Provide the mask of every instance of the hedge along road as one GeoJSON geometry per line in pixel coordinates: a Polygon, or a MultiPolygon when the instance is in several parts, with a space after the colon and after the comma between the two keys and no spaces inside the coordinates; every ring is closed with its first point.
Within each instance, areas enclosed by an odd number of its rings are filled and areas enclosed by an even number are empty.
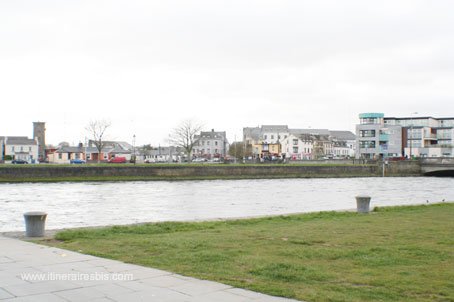
{"type": "Polygon", "coordinates": [[[19,231],[24,229],[23,213],[29,211],[44,211],[48,213],[46,229],[58,229],[63,228],[160,221],[179,221],[271,215],[305,212],[338,210],[355,208],[355,196],[365,194],[372,196],[372,206],[415,204],[445,201],[454,201],[454,178],[409,177],[403,178],[396,177],[390,178],[369,177],[365,178],[337,178],[242,180],[215,180],[211,181],[159,182],[87,182],[65,183],[0,183],[0,231],[19,231]]]}

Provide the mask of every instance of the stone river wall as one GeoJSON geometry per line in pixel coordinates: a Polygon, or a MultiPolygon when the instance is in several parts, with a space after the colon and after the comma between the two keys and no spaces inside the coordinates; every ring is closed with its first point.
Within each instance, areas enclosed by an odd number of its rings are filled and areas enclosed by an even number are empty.
{"type": "MultiPolygon", "coordinates": [[[[339,165],[325,164],[299,165],[285,164],[263,165],[226,165],[222,164],[204,165],[183,164],[153,165],[111,164],[113,165],[84,165],[64,166],[54,165],[0,166],[0,182],[29,181],[90,180],[112,180],[157,179],[171,180],[188,179],[218,179],[263,178],[298,178],[321,177],[367,177],[382,176],[382,164],[364,165],[339,165]]],[[[421,168],[419,162],[391,162],[385,166],[385,176],[417,176],[421,174],[421,168]]]]}

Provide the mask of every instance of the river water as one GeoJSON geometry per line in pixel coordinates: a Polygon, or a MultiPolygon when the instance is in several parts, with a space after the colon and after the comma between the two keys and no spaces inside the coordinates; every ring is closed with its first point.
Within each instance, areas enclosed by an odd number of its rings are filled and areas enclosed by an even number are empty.
{"type": "Polygon", "coordinates": [[[454,201],[454,178],[439,178],[423,177],[391,178],[358,178],[243,180],[186,181],[174,182],[159,181],[141,182],[109,182],[0,184],[0,232],[24,230],[23,213],[29,211],[44,211],[48,213],[46,228],[51,229],[75,227],[162,221],[176,221],[257,216],[319,211],[351,209],[356,208],[354,196],[366,194],[372,197],[371,206],[380,206],[431,203],[443,201],[454,201]]]}

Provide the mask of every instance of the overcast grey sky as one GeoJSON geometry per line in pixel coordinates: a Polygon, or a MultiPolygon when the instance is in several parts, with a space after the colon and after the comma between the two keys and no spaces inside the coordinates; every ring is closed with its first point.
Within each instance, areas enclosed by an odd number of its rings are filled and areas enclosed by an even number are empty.
{"type": "Polygon", "coordinates": [[[86,137],[84,129],[90,120],[109,119],[112,123],[109,138],[131,142],[134,133],[137,137],[137,144],[163,144],[173,128],[186,118],[193,118],[203,122],[206,129],[227,130],[230,141],[241,138],[242,127],[266,124],[287,124],[293,128],[327,128],[335,130],[354,130],[360,112],[383,112],[388,116],[410,116],[412,112],[433,116],[454,116],[454,1],[363,1],[246,0],[210,1],[170,0],[162,1],[95,1],[39,1],[1,0],[0,5],[0,135],[32,135],[32,121],[47,122],[47,142],[57,144],[62,141],[77,143],[86,137]]]}

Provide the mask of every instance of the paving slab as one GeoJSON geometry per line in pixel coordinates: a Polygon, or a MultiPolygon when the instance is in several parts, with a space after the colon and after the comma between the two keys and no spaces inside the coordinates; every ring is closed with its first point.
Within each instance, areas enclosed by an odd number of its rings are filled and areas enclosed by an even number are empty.
{"type": "Polygon", "coordinates": [[[9,301],[66,301],[117,301],[202,302],[206,301],[231,302],[251,302],[255,301],[288,302],[297,300],[274,297],[246,290],[235,288],[224,284],[187,277],[161,270],[123,263],[115,260],[105,259],[56,248],[44,246],[11,238],[7,238],[0,235],[0,302],[9,301]]]}

